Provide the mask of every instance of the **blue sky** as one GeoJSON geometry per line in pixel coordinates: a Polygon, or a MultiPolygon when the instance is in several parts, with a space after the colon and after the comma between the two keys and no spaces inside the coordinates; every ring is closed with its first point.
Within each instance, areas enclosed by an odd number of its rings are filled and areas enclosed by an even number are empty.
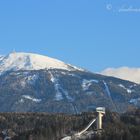
{"type": "Polygon", "coordinates": [[[88,69],[92,71],[100,71],[108,67],[119,67],[123,66],[134,67],[139,67],[140,53],[140,1],[138,0],[69,0],[2,0],[0,2],[0,54],[7,54],[13,50],[24,52],[33,52],[57,58],[66,62],[88,69]]]}

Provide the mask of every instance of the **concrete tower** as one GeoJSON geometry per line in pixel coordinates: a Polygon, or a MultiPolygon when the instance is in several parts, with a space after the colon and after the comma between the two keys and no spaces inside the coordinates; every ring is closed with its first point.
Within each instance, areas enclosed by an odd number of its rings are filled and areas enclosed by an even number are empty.
{"type": "Polygon", "coordinates": [[[103,107],[98,107],[97,109],[96,107],[96,112],[98,112],[97,121],[97,130],[101,130],[102,128],[102,118],[105,113],[105,108],[103,107]]]}

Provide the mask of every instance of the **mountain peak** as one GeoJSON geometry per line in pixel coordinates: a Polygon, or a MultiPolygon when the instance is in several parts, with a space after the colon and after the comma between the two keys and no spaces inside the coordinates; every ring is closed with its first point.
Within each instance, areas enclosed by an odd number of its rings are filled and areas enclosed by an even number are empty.
{"type": "Polygon", "coordinates": [[[75,67],[65,63],[59,60],[42,55],[31,53],[17,52],[13,52],[9,54],[8,55],[1,58],[0,61],[0,72],[2,72],[12,70],[16,71],[17,70],[32,70],[49,69],[60,69],[72,71],[73,70],[82,70],[75,67]]]}

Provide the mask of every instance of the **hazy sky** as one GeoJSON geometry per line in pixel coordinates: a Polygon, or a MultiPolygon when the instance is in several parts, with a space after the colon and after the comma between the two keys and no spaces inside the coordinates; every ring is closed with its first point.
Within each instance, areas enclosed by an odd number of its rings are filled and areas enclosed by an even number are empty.
{"type": "Polygon", "coordinates": [[[14,49],[17,51],[28,52],[34,52],[57,58],[66,62],[94,71],[100,71],[108,67],[119,67],[123,66],[134,67],[140,67],[140,0],[0,0],[0,54],[6,54],[10,52],[14,49]]]}

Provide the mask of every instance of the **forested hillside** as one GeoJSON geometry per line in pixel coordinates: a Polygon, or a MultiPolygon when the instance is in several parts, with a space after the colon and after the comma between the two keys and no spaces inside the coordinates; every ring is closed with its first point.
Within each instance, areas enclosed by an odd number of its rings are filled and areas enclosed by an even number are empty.
{"type": "MultiPolygon", "coordinates": [[[[77,115],[52,114],[42,113],[1,113],[0,116],[0,140],[3,140],[7,135],[7,138],[14,140],[59,140],[66,135],[70,135],[82,129],[88,124],[91,119],[96,117],[96,113],[92,112],[90,113],[85,113],[77,115]]],[[[128,112],[124,114],[119,115],[118,113],[112,113],[108,111],[107,110],[106,114],[103,119],[103,125],[104,129],[103,134],[99,136],[97,135],[92,138],[88,139],[90,140],[94,139],[95,140],[139,140],[140,136],[140,110],[133,110],[135,111],[128,112]]],[[[89,129],[94,130],[95,130],[95,125],[94,125],[89,129]]]]}

